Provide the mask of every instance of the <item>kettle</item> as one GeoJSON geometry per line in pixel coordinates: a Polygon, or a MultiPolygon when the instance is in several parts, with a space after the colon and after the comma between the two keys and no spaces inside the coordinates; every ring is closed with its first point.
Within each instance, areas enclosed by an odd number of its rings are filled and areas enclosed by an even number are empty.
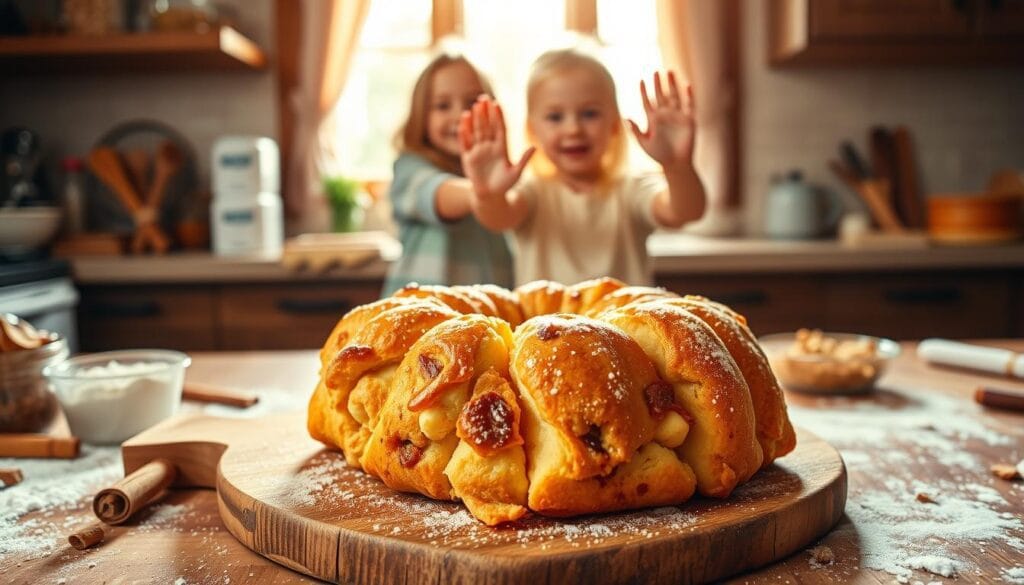
{"type": "Polygon", "coordinates": [[[800,171],[793,170],[780,180],[776,180],[766,196],[764,215],[764,233],[769,237],[777,239],[809,239],[822,236],[834,229],[842,212],[842,204],[837,193],[805,182],[800,171]]]}

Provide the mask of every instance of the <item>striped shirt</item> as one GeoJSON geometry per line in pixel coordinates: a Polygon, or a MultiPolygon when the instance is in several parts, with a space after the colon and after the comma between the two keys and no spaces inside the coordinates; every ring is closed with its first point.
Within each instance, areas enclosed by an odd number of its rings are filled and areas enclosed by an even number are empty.
{"type": "Polygon", "coordinates": [[[504,236],[489,231],[478,223],[472,214],[456,221],[445,221],[438,216],[435,203],[436,193],[441,184],[458,176],[440,170],[421,157],[406,152],[396,160],[389,194],[403,249],[402,257],[390,267],[382,294],[386,296],[410,282],[445,285],[491,283],[506,287],[513,286],[512,260],[504,236]]]}

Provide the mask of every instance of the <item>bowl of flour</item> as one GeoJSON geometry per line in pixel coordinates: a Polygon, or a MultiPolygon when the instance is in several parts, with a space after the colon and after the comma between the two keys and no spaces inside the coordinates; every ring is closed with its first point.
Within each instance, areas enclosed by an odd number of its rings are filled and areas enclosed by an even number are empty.
{"type": "Polygon", "coordinates": [[[86,443],[97,444],[118,444],[174,414],[180,405],[185,371],[191,360],[188,355],[177,351],[154,349],[140,349],[97,353],[74,357],[44,370],[67,418],[72,433],[86,443]]]}

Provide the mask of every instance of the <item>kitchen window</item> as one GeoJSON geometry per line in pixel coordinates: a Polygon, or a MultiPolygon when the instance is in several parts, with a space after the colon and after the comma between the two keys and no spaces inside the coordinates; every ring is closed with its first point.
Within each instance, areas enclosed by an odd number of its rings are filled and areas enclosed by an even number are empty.
{"type": "MultiPolygon", "coordinates": [[[[413,83],[439,46],[464,53],[490,80],[506,114],[509,130],[510,156],[515,159],[525,147],[525,87],[530,65],[538,55],[549,48],[567,45],[570,30],[595,34],[599,40],[597,54],[615,78],[622,115],[646,125],[638,87],[641,79],[650,80],[654,71],[662,69],[654,2],[623,2],[619,0],[519,0],[515,2],[495,2],[488,0],[372,0],[352,62],[350,73],[334,110],[334,169],[337,173],[364,180],[389,180],[395,154],[391,139],[408,114],[413,83]]],[[[633,170],[657,169],[656,164],[630,139],[630,165],[633,170]]]]}

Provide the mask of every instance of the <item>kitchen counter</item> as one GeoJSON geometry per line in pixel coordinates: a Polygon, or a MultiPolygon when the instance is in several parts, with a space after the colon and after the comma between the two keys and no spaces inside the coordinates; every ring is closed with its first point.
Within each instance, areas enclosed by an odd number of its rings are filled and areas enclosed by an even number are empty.
{"type": "MultiPolygon", "coordinates": [[[[648,247],[656,274],[663,275],[809,272],[831,272],[972,269],[1024,269],[1024,243],[988,246],[868,247],[850,247],[833,240],[787,241],[752,239],[716,239],[678,234],[658,233],[649,238],[648,247]]],[[[289,270],[276,259],[256,257],[219,257],[204,253],[183,253],[164,256],[78,257],[71,259],[76,282],[82,284],[149,283],[203,283],[350,280],[362,281],[383,279],[389,265],[386,260],[377,260],[355,268],[340,268],[325,272],[289,270]]]]}
{"type": "MultiPolygon", "coordinates": [[[[821,541],[773,565],[733,579],[732,583],[947,582],[959,574],[959,582],[1021,582],[1024,578],[1024,482],[998,479],[988,469],[994,463],[1017,463],[1024,455],[1024,414],[984,409],[971,400],[972,391],[979,383],[1024,391],[1024,381],[931,366],[917,359],[913,343],[903,343],[903,352],[880,382],[877,392],[863,397],[812,397],[787,394],[793,423],[822,437],[840,450],[850,475],[844,519],[821,541]]],[[[240,583],[305,583],[310,579],[247,550],[220,523],[215,494],[208,490],[177,490],[124,526],[113,528],[103,544],[81,553],[68,546],[66,536],[90,521],[89,496],[121,476],[117,448],[86,447],[80,460],[70,462],[0,459],[0,467],[22,466],[26,481],[0,492],[0,570],[6,584],[131,582],[207,584],[240,583]]],[[[210,415],[252,416],[303,408],[319,369],[315,351],[282,352],[196,353],[188,380],[253,389],[261,395],[261,402],[246,412],[213,405],[202,408],[210,415]]],[[[1024,352],[1024,339],[990,343],[1024,352]]]]}

